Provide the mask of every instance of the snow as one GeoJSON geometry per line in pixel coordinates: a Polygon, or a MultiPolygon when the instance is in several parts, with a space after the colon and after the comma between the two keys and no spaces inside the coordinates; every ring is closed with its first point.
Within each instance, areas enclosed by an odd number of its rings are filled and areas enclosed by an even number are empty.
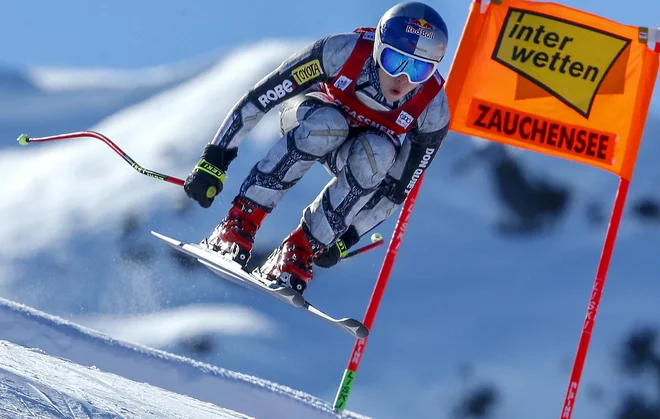
{"type": "Polygon", "coordinates": [[[133,342],[152,347],[161,347],[171,342],[181,341],[203,335],[216,333],[232,336],[260,336],[276,334],[278,330],[277,324],[269,318],[254,312],[243,306],[200,304],[175,308],[147,314],[123,318],[111,317],[85,318],[86,324],[94,329],[102,331],[123,340],[133,342]]]}
{"type": "Polygon", "coordinates": [[[102,372],[93,367],[87,368],[63,359],[52,357],[36,349],[29,349],[4,341],[0,341],[0,413],[5,417],[16,419],[47,419],[116,417],[142,419],[159,419],[193,417],[203,419],[248,419],[248,416],[224,409],[142,383],[136,383],[119,376],[102,372]]]}
{"type": "MultiPolygon", "coordinates": [[[[196,242],[208,234],[225,213],[244,176],[278,136],[277,112],[268,115],[241,147],[239,156],[229,170],[226,188],[210,210],[199,209],[176,186],[140,175],[100,142],[90,139],[18,146],[14,139],[22,132],[36,136],[91,129],[105,133],[142,166],[183,179],[232,106],[255,83],[306,42],[270,41],[215,59],[176,64],[149,82],[152,73],[69,69],[9,70],[0,74],[0,83],[14,86],[0,96],[0,295],[60,318],[52,322],[6,300],[0,310],[0,339],[29,348],[40,348],[52,356],[159,387],[252,416],[261,417],[249,410],[252,391],[235,405],[217,399],[225,370],[261,378],[268,389],[280,389],[257,404],[264,412],[277,411],[283,386],[299,389],[325,407],[334,397],[354,342],[341,332],[288,307],[221,281],[207,271],[183,266],[148,231],[159,231],[180,240],[196,242]],[[205,338],[210,346],[206,351],[192,350],[187,341],[205,338]],[[88,338],[102,332],[126,342],[88,338]],[[83,333],[62,319],[99,331],[83,333]]],[[[509,148],[531,175],[567,185],[572,197],[565,215],[551,231],[535,237],[501,236],[493,225],[508,212],[495,193],[491,165],[485,160],[464,160],[486,143],[451,134],[426,176],[348,402],[349,409],[380,419],[447,417],[464,391],[482,382],[494,382],[502,394],[495,419],[530,417],[541,419],[557,417],[564,396],[607,224],[590,225],[585,214],[589,204],[597,203],[608,216],[616,192],[617,178],[595,168],[509,148]],[[465,378],[463,365],[475,372],[465,378]]],[[[658,109],[652,107],[596,324],[573,417],[608,417],[624,385],[613,361],[622,339],[631,327],[657,319],[659,224],[636,217],[630,208],[643,196],[657,197],[658,109]],[[602,382],[607,398],[592,403],[583,389],[602,382]]],[[[362,318],[385,252],[383,247],[328,270],[319,270],[307,296],[330,315],[362,318]]],[[[257,238],[257,249],[267,254],[297,224],[303,209],[330,178],[315,165],[266,220],[257,238]]],[[[395,216],[376,229],[389,240],[395,216]]],[[[232,377],[230,395],[240,395],[232,377]]]]}
{"type": "Polygon", "coordinates": [[[163,86],[173,85],[188,80],[203,71],[208,70],[216,62],[214,57],[201,58],[177,64],[165,65],[135,70],[123,70],[108,68],[100,68],[36,67],[27,70],[27,77],[36,87],[45,92],[55,93],[68,91],[85,90],[132,90],[145,87],[163,88],[163,86]]]}
{"type": "MultiPolygon", "coordinates": [[[[328,403],[299,391],[254,377],[218,368],[189,359],[116,339],[56,317],[4,299],[0,299],[0,384],[8,390],[0,393],[0,410],[20,409],[27,418],[31,412],[41,419],[41,412],[59,411],[57,418],[78,418],[72,411],[93,417],[120,412],[121,417],[149,418],[194,417],[236,417],[281,418],[283,414],[292,419],[337,417],[328,403]],[[248,415],[229,413],[208,403],[225,407],[248,415]],[[30,408],[20,408],[22,402],[30,408]],[[191,397],[207,402],[194,401],[191,397]],[[39,348],[31,351],[25,348],[39,348]]],[[[345,417],[358,419],[366,417],[348,413],[345,417]]]]}

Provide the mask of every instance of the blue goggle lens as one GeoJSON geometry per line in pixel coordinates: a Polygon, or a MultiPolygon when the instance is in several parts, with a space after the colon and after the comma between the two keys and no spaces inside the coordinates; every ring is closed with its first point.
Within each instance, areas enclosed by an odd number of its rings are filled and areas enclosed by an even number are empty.
{"type": "Polygon", "coordinates": [[[386,46],[381,53],[380,58],[380,65],[386,72],[392,76],[397,76],[403,73],[408,75],[411,83],[420,83],[429,79],[435,70],[435,66],[431,63],[419,60],[409,56],[400,53],[386,46]]]}

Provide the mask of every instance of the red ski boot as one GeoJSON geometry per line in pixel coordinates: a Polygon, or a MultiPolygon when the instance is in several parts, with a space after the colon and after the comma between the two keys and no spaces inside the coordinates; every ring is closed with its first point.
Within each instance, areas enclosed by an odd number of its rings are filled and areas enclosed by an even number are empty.
{"type": "Polygon", "coordinates": [[[289,287],[302,294],[313,277],[313,269],[312,262],[314,255],[310,242],[302,228],[298,226],[283,242],[280,247],[276,249],[258,271],[262,275],[271,280],[275,280],[289,287]]]}
{"type": "Polygon", "coordinates": [[[250,258],[255,236],[257,231],[265,217],[268,213],[252,204],[246,199],[237,197],[233,202],[228,214],[215,229],[209,238],[202,240],[201,244],[214,251],[230,256],[235,261],[245,268],[250,258]]]}

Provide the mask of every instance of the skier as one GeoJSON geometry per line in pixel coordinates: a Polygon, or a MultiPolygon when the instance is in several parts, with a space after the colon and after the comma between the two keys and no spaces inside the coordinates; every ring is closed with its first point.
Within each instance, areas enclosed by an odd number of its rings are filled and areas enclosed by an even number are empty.
{"type": "Polygon", "coordinates": [[[438,64],[444,57],[448,39],[447,25],[436,11],[424,3],[406,2],[394,6],[383,15],[375,28],[359,28],[355,32],[328,36],[317,41],[293,55],[245,94],[225,118],[212,141],[206,145],[200,160],[186,179],[184,187],[186,194],[207,209],[222,190],[226,171],[238,152],[238,146],[267,112],[280,105],[280,126],[282,137],[254,167],[244,181],[227,215],[202,244],[215,251],[228,254],[245,268],[249,259],[256,233],[267,215],[315,162],[319,162],[335,176],[312,203],[305,208],[299,225],[268,258],[257,272],[266,279],[278,281],[302,294],[313,277],[313,264],[325,268],[333,266],[362,237],[396,211],[435,156],[448,131],[449,114],[443,79],[437,70],[438,64]]]}

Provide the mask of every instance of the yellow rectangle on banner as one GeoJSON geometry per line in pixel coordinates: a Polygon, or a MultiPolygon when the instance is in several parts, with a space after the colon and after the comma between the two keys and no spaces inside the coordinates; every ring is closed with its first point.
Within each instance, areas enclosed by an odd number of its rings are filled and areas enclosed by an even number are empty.
{"type": "Polygon", "coordinates": [[[452,118],[450,128],[455,131],[593,165],[618,174],[627,179],[631,178],[658,70],[658,53],[651,50],[640,35],[644,28],[623,25],[601,17],[557,4],[522,0],[503,0],[498,4],[490,3],[482,10],[480,2],[474,2],[447,79],[446,89],[452,118]]]}

